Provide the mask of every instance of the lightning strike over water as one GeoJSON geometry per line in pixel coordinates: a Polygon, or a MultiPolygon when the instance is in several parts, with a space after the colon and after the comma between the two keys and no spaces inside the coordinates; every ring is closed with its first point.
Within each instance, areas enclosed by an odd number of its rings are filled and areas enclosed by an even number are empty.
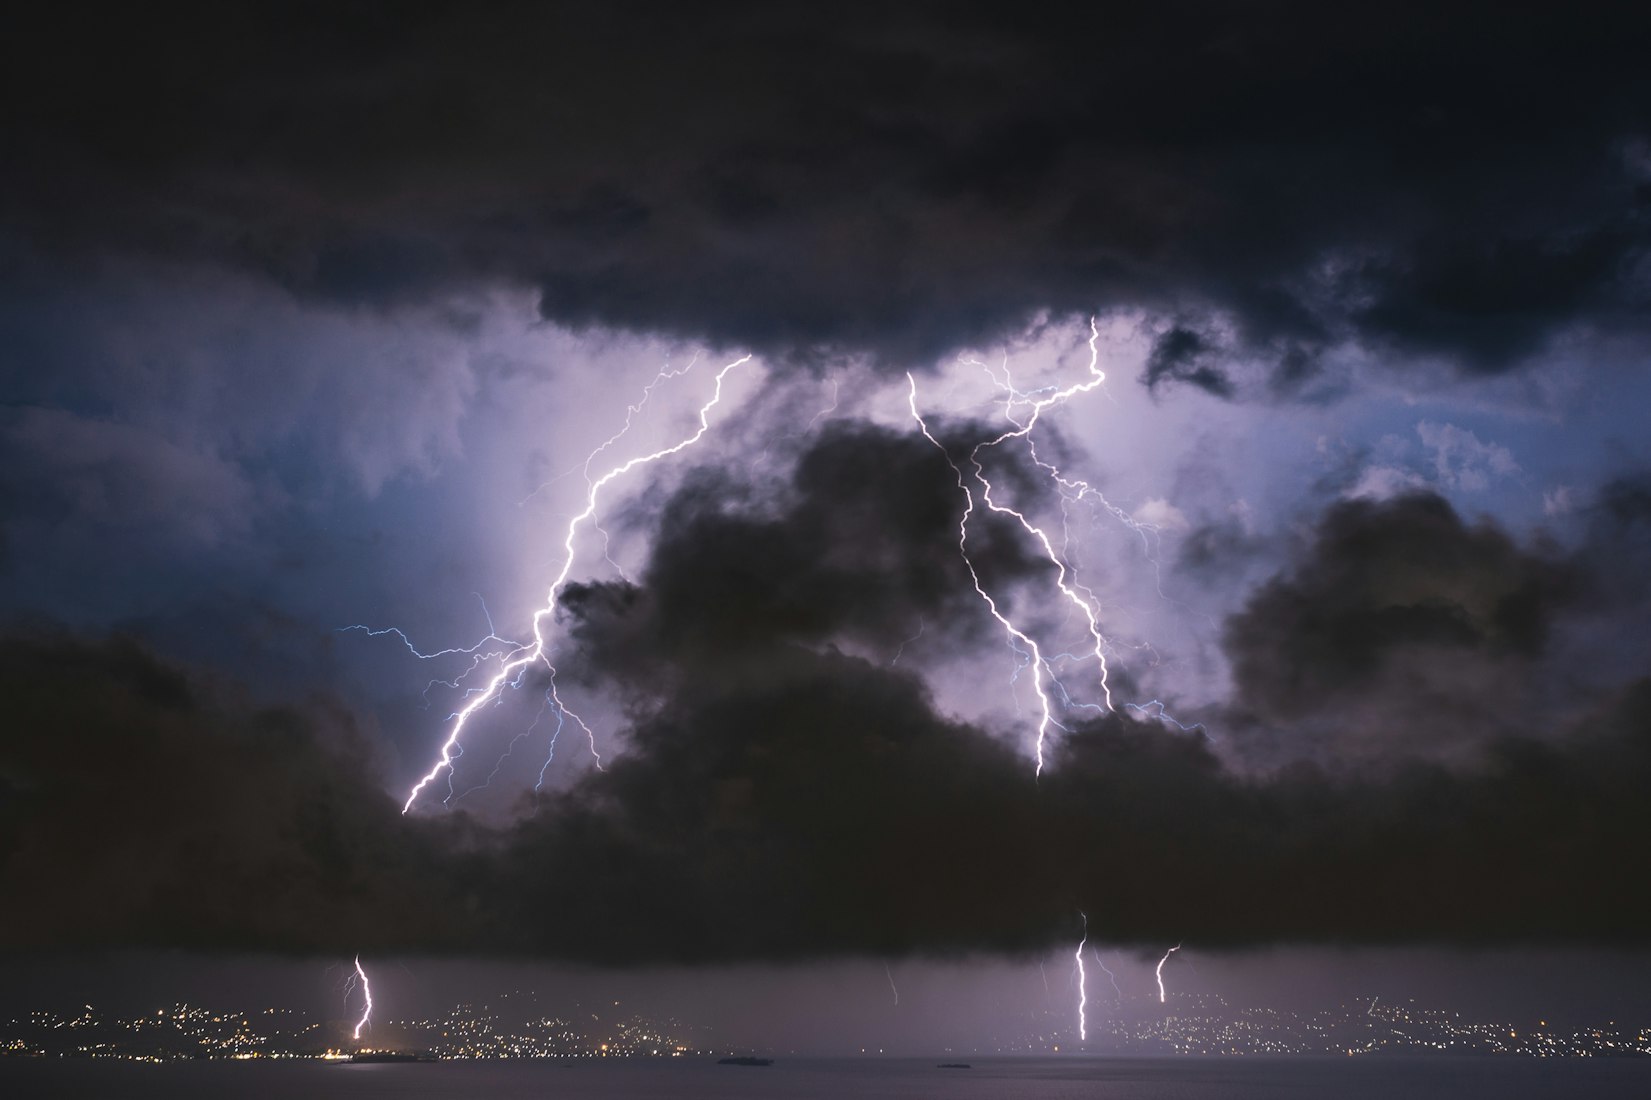
{"type": "Polygon", "coordinates": [[[352,1035],[353,1039],[359,1041],[364,1030],[368,1027],[373,1007],[373,1002],[369,979],[361,964],[358,955],[354,959],[355,979],[359,982],[364,998],[364,1005],[362,1014],[356,1024],[352,1035]]]}
{"type": "Polygon", "coordinates": [[[1079,998],[1078,1007],[1079,1041],[1086,1041],[1087,1037],[1086,1013],[1087,1007],[1086,975],[1083,954],[1083,949],[1087,942],[1087,915],[1080,910],[1080,915],[1083,919],[1083,934],[1074,956],[1077,965],[1079,998]]]}
{"type": "Polygon", "coordinates": [[[889,986],[893,995],[893,1003],[897,1006],[899,1003],[899,994],[893,978],[892,973],[887,963],[885,962],[884,967],[889,986]]]}
{"type": "Polygon", "coordinates": [[[1178,944],[1166,952],[1157,965],[1155,972],[1160,998],[1160,1003],[1166,1003],[1166,992],[1163,980],[1163,968],[1172,954],[1180,950],[1182,945],[1178,944]]]}
{"type": "MultiPolygon", "coordinates": [[[[698,410],[698,430],[677,443],[628,460],[613,467],[593,481],[588,476],[591,462],[623,435],[641,401],[627,413],[626,427],[596,449],[586,461],[587,493],[584,508],[569,520],[563,543],[564,556],[559,571],[550,585],[545,605],[535,612],[532,621],[533,642],[503,655],[503,663],[485,687],[475,692],[453,717],[448,735],[441,745],[436,763],[411,789],[401,811],[409,812],[423,790],[445,771],[450,769],[459,752],[462,734],[471,717],[484,705],[498,700],[506,686],[520,682],[520,677],[534,665],[543,664],[552,677],[549,693],[554,706],[586,732],[595,754],[594,733],[582,719],[564,705],[554,685],[555,668],[550,662],[546,622],[553,617],[563,588],[569,579],[575,560],[575,543],[582,528],[588,523],[594,526],[601,490],[614,480],[636,468],[679,453],[699,442],[709,430],[708,414],[721,401],[725,379],[730,372],[750,360],[750,354],[724,365],[716,374],[713,395],[698,410]]],[[[664,371],[654,384],[668,376],[664,371]]]]}

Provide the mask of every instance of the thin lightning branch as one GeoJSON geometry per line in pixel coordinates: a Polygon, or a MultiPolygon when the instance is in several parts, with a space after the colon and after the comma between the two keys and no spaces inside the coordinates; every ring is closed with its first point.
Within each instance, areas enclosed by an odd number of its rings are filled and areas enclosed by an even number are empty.
{"type": "MultiPolygon", "coordinates": [[[[1012,383],[1004,383],[1009,395],[1004,409],[1014,428],[975,446],[968,456],[974,482],[979,486],[981,503],[986,510],[1011,518],[1042,547],[1045,556],[1057,570],[1056,584],[1061,594],[1086,618],[1099,670],[1099,681],[1107,711],[1112,709],[1104,640],[1092,592],[1081,590],[1071,581],[1069,568],[1055,548],[1049,535],[1021,512],[994,499],[992,482],[987,478],[981,452],[1015,439],[1028,439],[1045,410],[1103,385],[1105,374],[1098,368],[1098,327],[1091,320],[1089,378],[1038,398],[1015,390],[1012,383]],[[1015,420],[1014,410],[1021,403],[1031,410],[1024,420],[1015,420]]],[[[976,495],[962,471],[931,432],[917,408],[915,379],[908,373],[910,413],[924,435],[944,454],[965,497],[965,509],[959,525],[959,546],[975,588],[994,617],[1027,654],[1033,674],[1033,689],[1040,703],[1035,745],[1036,775],[1042,775],[1046,739],[1051,726],[1057,726],[1045,680],[1054,681],[1053,671],[1037,643],[1005,615],[983,586],[967,549],[968,523],[976,508],[976,495]]],[[[1039,462],[1058,477],[1055,467],[1039,462]]]]}
{"type": "Polygon", "coordinates": [[[1083,956],[1083,950],[1087,940],[1087,915],[1080,910],[1080,915],[1083,919],[1083,933],[1074,955],[1077,964],[1079,999],[1078,1008],[1078,1017],[1080,1041],[1087,1041],[1086,1015],[1087,1000],[1086,983],[1086,975],[1083,956]]]}
{"type": "Polygon", "coordinates": [[[537,494],[550,485],[572,474],[575,469],[583,469],[588,483],[590,466],[593,460],[629,432],[635,418],[648,403],[656,387],[665,381],[683,376],[693,370],[700,358],[697,351],[687,365],[679,369],[673,369],[668,366],[661,369],[652,381],[643,387],[641,399],[627,407],[623,426],[612,436],[587,456],[583,463],[576,467],[571,468],[541,484],[518,503],[518,507],[524,506],[537,494]]]}
{"type": "Polygon", "coordinates": [[[975,499],[960,469],[928,427],[917,408],[915,379],[908,373],[909,390],[908,401],[911,414],[925,437],[939,450],[954,473],[958,487],[964,493],[965,507],[959,522],[959,549],[976,591],[988,608],[990,613],[1005,629],[1013,643],[1018,641],[1031,655],[1030,662],[1033,672],[1033,685],[1040,704],[1040,716],[1037,729],[1035,774],[1041,775],[1043,764],[1043,744],[1049,727],[1053,722],[1052,705],[1043,682],[1048,667],[1036,642],[1017,627],[999,608],[996,602],[983,586],[967,548],[968,522],[975,509],[975,499]]]}
{"type": "Polygon", "coordinates": [[[1107,976],[1121,1004],[1123,995],[1115,974],[1104,964],[1097,949],[1091,949],[1091,955],[1094,961],[1107,976]]]}
{"type": "MultiPolygon", "coordinates": [[[[1066,729],[1056,718],[1048,686],[1058,692],[1063,708],[1111,712],[1115,710],[1107,652],[1112,648],[1100,625],[1100,600],[1092,589],[1079,582],[1069,561],[1068,509],[1073,502],[1093,499],[1142,538],[1147,557],[1156,565],[1151,542],[1158,528],[1137,521],[1085,482],[1069,476],[1038,454],[1033,433],[1045,411],[1104,386],[1105,374],[1099,367],[1099,325],[1091,318],[1087,378],[1062,388],[1051,386],[1025,392],[1016,387],[1006,359],[999,373],[988,366],[982,369],[1004,393],[1003,414],[1013,427],[973,447],[968,456],[968,476],[935,438],[917,408],[915,379],[908,373],[910,413],[922,432],[945,456],[965,497],[965,509],[959,525],[959,547],[977,592],[1009,636],[1009,644],[1020,659],[1010,681],[1013,686],[1023,668],[1030,666],[1039,708],[1035,745],[1036,775],[1041,775],[1045,761],[1045,744],[1051,728],[1066,729]],[[1090,641],[1082,660],[1095,659],[1102,703],[1075,703],[1054,669],[1054,661],[1075,658],[1071,653],[1047,657],[1027,632],[1010,619],[984,587],[968,552],[968,524],[976,509],[977,497],[981,509],[1013,521],[1040,547],[1044,558],[1056,569],[1055,586],[1071,610],[1082,616],[1090,641]],[[1024,512],[996,498],[983,456],[988,450],[1023,439],[1032,463],[1052,480],[1061,501],[1060,549],[1049,532],[1024,512]]],[[[1182,725],[1166,713],[1162,703],[1155,700],[1145,705],[1130,705],[1135,714],[1165,720],[1187,731],[1203,727],[1182,725]]]]}
{"type": "Polygon", "coordinates": [[[1206,727],[1201,723],[1184,724],[1168,714],[1163,703],[1155,698],[1143,704],[1126,703],[1125,707],[1144,718],[1154,718],[1175,726],[1183,732],[1192,732],[1196,731],[1208,733],[1206,727]]]}
{"type": "MultiPolygon", "coordinates": [[[[549,663],[546,622],[553,616],[562,590],[572,570],[575,556],[574,544],[582,526],[593,519],[597,511],[601,490],[615,479],[636,468],[679,453],[699,442],[709,430],[708,413],[721,401],[724,381],[729,372],[750,360],[749,354],[722,367],[716,375],[713,395],[699,410],[697,431],[675,444],[625,461],[589,483],[585,507],[569,521],[563,542],[564,556],[561,566],[549,589],[546,602],[532,617],[533,643],[510,654],[488,684],[456,713],[435,765],[412,787],[401,812],[407,813],[425,788],[452,765],[465,725],[481,706],[498,698],[504,687],[534,665],[542,663],[554,674],[554,667],[549,663]]],[[[566,708],[555,692],[552,680],[553,702],[568,716],[574,719],[590,736],[594,752],[594,735],[578,716],[566,708]]],[[[591,454],[593,459],[612,443],[611,439],[591,454]]]]}
{"type": "Polygon", "coordinates": [[[353,1039],[359,1041],[363,1031],[368,1026],[373,1007],[373,1001],[371,992],[370,983],[357,955],[354,960],[355,976],[359,981],[364,997],[364,1006],[362,1014],[355,1026],[353,1033],[353,1039]]]}
{"type": "Polygon", "coordinates": [[[823,418],[836,411],[839,406],[839,380],[833,378],[832,385],[832,393],[830,405],[815,413],[805,428],[805,432],[812,431],[818,422],[823,418]]]}
{"type": "Polygon", "coordinates": [[[896,1007],[899,1003],[899,994],[893,978],[892,973],[887,963],[885,962],[884,967],[889,986],[893,995],[893,1002],[896,1007]]]}
{"type": "Polygon", "coordinates": [[[890,662],[891,667],[897,664],[906,646],[922,638],[926,627],[925,619],[919,617],[918,629],[915,634],[901,642],[890,662]]]}
{"type": "Polygon", "coordinates": [[[1172,954],[1181,949],[1182,944],[1178,944],[1166,952],[1157,965],[1155,973],[1160,997],[1160,1004],[1165,1003],[1166,993],[1162,974],[1164,966],[1172,954]]]}
{"type": "Polygon", "coordinates": [[[480,641],[471,647],[452,647],[426,653],[418,649],[401,629],[393,627],[375,629],[359,624],[355,624],[338,628],[338,632],[361,631],[372,637],[391,635],[397,636],[412,655],[421,660],[431,660],[453,655],[479,656],[483,659],[499,654],[483,651],[490,641],[497,643],[503,648],[500,652],[521,648],[523,643],[500,637],[492,632],[491,621],[489,621],[490,633],[480,641]]]}

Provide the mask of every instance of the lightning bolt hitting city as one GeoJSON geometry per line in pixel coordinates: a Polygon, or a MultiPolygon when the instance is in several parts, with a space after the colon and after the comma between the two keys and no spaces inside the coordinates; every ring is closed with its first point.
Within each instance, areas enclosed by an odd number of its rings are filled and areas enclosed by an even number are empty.
{"type": "Polygon", "coordinates": [[[1166,992],[1163,980],[1163,969],[1172,954],[1180,950],[1182,945],[1178,943],[1176,946],[1168,949],[1158,963],[1156,968],[1155,973],[1161,1004],[1166,1002],[1166,992]]]}
{"type": "Polygon", "coordinates": [[[1087,1002],[1086,977],[1083,950],[1087,942],[1087,914],[1080,911],[1083,922],[1083,935],[1074,954],[1077,967],[1079,996],[1078,1009],[1079,1037],[1082,1042],[1087,1040],[1087,1025],[1086,1020],[1087,1002]]]}
{"type": "Polygon", "coordinates": [[[352,1039],[359,1041],[364,1030],[368,1027],[373,1007],[373,1001],[369,979],[357,955],[354,960],[354,974],[346,986],[346,994],[359,984],[363,994],[364,1002],[362,1013],[353,1030],[352,1039]]]}
{"type": "Polygon", "coordinates": [[[721,401],[725,379],[730,372],[750,360],[749,354],[724,365],[716,374],[713,394],[699,409],[697,430],[677,443],[624,461],[594,480],[588,478],[589,465],[628,430],[641,401],[627,412],[625,427],[591,453],[584,466],[587,473],[587,492],[584,508],[569,520],[562,546],[564,552],[560,568],[552,582],[544,605],[532,617],[532,642],[502,656],[502,664],[483,688],[472,693],[467,702],[453,715],[447,736],[441,745],[436,763],[412,786],[401,811],[409,812],[422,791],[445,771],[450,770],[460,750],[460,742],[466,725],[479,708],[498,699],[506,686],[516,682],[529,668],[542,664],[551,676],[548,698],[560,717],[565,715],[585,731],[595,754],[594,730],[564,704],[555,686],[555,670],[549,659],[549,642],[546,623],[552,618],[575,561],[575,543],[583,526],[594,521],[602,489],[614,480],[636,468],[679,453],[699,442],[709,430],[708,414],[721,401]]]}

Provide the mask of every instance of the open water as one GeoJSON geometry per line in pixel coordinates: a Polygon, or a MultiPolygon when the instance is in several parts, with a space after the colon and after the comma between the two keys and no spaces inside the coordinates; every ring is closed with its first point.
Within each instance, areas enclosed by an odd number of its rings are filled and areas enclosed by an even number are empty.
{"type": "Polygon", "coordinates": [[[559,1061],[352,1065],[305,1063],[188,1063],[163,1065],[0,1059],[0,1095],[9,1098],[97,1098],[101,1100],[192,1100],[199,1098],[269,1098],[273,1100],[332,1100],[336,1098],[420,1098],[424,1100],[721,1100],[837,1100],[841,1098],[943,1098],[957,1100],[1224,1100],[1235,1097],[1262,1100],[1439,1100],[1459,1098],[1612,1100],[1651,1097],[1651,1059],[1351,1058],[1146,1058],[1054,1057],[969,1059],[972,1069],[941,1069],[930,1059],[778,1059],[769,1067],[722,1066],[710,1060],[559,1061]]]}

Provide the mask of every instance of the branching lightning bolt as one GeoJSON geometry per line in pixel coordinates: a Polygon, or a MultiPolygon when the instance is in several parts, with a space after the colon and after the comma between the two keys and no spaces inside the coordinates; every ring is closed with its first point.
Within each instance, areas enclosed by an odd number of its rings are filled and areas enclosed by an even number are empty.
{"type": "Polygon", "coordinates": [[[1116,996],[1121,1005],[1123,995],[1114,972],[1107,967],[1096,949],[1091,949],[1091,955],[1097,965],[1107,976],[1115,992],[1116,996]]]}
{"type": "Polygon", "coordinates": [[[373,1007],[373,1002],[369,979],[360,962],[359,955],[354,958],[355,980],[358,981],[364,997],[364,1005],[362,1013],[353,1031],[353,1039],[359,1041],[364,1030],[368,1027],[373,1007]]]}
{"type": "MultiPolygon", "coordinates": [[[[698,430],[677,443],[625,461],[594,480],[588,480],[589,463],[609,447],[622,431],[596,449],[586,464],[588,490],[584,508],[569,520],[563,544],[564,556],[559,571],[550,585],[545,605],[535,612],[532,621],[533,642],[505,655],[502,665],[483,689],[475,693],[454,715],[448,734],[440,748],[437,763],[411,788],[401,813],[408,813],[423,790],[453,764],[466,723],[483,706],[498,699],[506,686],[516,681],[529,667],[542,663],[554,677],[554,668],[549,661],[547,627],[572,570],[575,557],[574,544],[583,525],[594,522],[602,489],[614,480],[636,468],[679,453],[699,442],[709,430],[709,412],[721,401],[725,377],[734,369],[750,360],[749,354],[723,366],[716,375],[713,395],[698,411],[698,430]]],[[[595,753],[594,734],[578,715],[567,709],[556,691],[553,677],[549,691],[552,703],[586,732],[595,753]]],[[[638,403],[627,416],[627,425],[638,403]]]]}
{"type": "MultiPolygon", "coordinates": [[[[1035,774],[1041,775],[1045,762],[1045,745],[1051,727],[1065,729],[1057,719],[1050,689],[1058,693],[1063,708],[1114,712],[1107,652],[1111,645],[1101,629],[1099,597],[1077,579],[1068,559],[1067,509],[1071,502],[1092,499],[1141,537],[1150,560],[1153,525],[1138,522],[1087,483],[1065,475],[1056,465],[1039,456],[1033,432],[1045,411],[1102,387],[1106,376],[1099,366],[1099,327],[1091,318],[1087,377],[1063,388],[1050,386],[1029,392],[1016,389],[1006,363],[1000,377],[988,367],[987,374],[1004,392],[1004,416],[1014,427],[974,446],[968,456],[968,473],[947,453],[918,410],[915,378],[908,373],[908,408],[923,435],[943,453],[966,500],[959,526],[959,548],[976,591],[1008,636],[1009,644],[1020,658],[1010,683],[1016,682],[1022,669],[1030,667],[1038,708],[1035,747],[1035,774]],[[1055,569],[1055,585],[1065,602],[1082,616],[1090,640],[1081,658],[1069,653],[1046,656],[1039,644],[1007,615],[983,584],[968,550],[969,523],[975,512],[977,499],[982,509],[1015,522],[1041,550],[1043,556],[1055,569]],[[997,499],[982,456],[987,450],[1024,439],[1031,462],[1055,484],[1062,503],[1060,550],[1051,534],[1022,511],[997,499]],[[1075,703],[1056,673],[1055,661],[1094,658],[1101,703],[1075,703]]],[[[1143,705],[1126,704],[1136,715],[1161,719],[1189,732],[1203,727],[1182,725],[1166,713],[1162,703],[1155,700],[1143,705]]]]}
{"type": "MultiPolygon", "coordinates": [[[[1063,597],[1081,613],[1087,623],[1099,669],[1099,682],[1107,711],[1113,710],[1105,651],[1106,647],[1093,594],[1072,581],[1069,568],[1047,533],[1020,511],[996,500],[981,457],[983,451],[1017,439],[1028,439],[1045,410],[1101,386],[1106,376],[1098,367],[1098,329],[1092,320],[1088,379],[1036,398],[1010,388],[1005,407],[1013,428],[975,446],[969,454],[972,476],[968,478],[930,430],[918,409],[915,378],[908,373],[910,412],[925,437],[944,454],[965,497],[965,509],[959,524],[959,547],[974,586],[990,612],[1009,635],[1011,645],[1027,654],[1039,707],[1035,747],[1036,775],[1043,771],[1045,744],[1050,727],[1058,725],[1047,685],[1056,681],[1053,670],[1038,643],[1003,612],[983,585],[968,550],[968,525],[976,506],[976,490],[970,486],[970,479],[979,487],[979,500],[986,510],[1012,519],[1037,543],[1056,570],[1056,584],[1063,597]],[[1027,404],[1031,410],[1023,421],[1013,418],[1016,404],[1027,404]]],[[[1054,467],[1039,461],[1039,466],[1058,475],[1054,467]]]]}
{"type": "Polygon", "coordinates": [[[1157,965],[1155,972],[1160,998],[1160,1003],[1166,1003],[1166,992],[1163,980],[1163,968],[1172,954],[1181,949],[1181,943],[1168,949],[1157,965]]]}

